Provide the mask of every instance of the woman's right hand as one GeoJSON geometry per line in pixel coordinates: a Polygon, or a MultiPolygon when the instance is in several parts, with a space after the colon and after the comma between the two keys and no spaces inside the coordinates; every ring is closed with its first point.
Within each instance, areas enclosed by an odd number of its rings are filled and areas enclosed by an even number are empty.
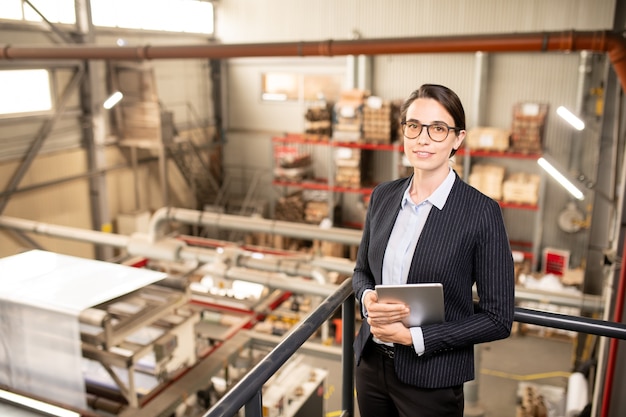
{"type": "Polygon", "coordinates": [[[379,303],[377,295],[375,291],[369,291],[364,297],[363,301],[367,312],[368,322],[375,325],[384,325],[401,321],[409,315],[409,307],[402,303],[379,303]]]}

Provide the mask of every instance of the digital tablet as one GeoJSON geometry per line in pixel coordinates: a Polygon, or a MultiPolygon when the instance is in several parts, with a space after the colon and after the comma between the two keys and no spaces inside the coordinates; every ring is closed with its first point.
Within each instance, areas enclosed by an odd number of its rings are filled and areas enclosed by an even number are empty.
{"type": "Polygon", "coordinates": [[[418,284],[388,285],[376,285],[375,289],[377,293],[379,302],[396,303],[403,303],[409,306],[410,310],[410,315],[402,322],[408,327],[414,327],[439,323],[444,321],[444,306],[443,285],[440,283],[420,283],[418,284]]]}

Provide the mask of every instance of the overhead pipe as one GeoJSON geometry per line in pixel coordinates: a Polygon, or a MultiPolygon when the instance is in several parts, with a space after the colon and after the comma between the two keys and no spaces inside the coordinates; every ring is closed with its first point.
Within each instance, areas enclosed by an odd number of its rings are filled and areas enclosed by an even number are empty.
{"type": "MultiPolygon", "coordinates": [[[[187,247],[182,241],[175,243],[170,239],[161,239],[155,243],[147,235],[137,234],[128,236],[49,224],[6,216],[0,216],[0,227],[89,243],[109,245],[127,249],[132,256],[141,256],[155,259],[179,261],[195,261],[201,263],[209,263],[224,259],[225,256],[214,249],[191,247],[187,247]],[[168,242],[159,249],[159,242],[168,242]],[[169,247],[170,251],[162,249],[169,247]]],[[[313,257],[306,263],[301,259],[296,260],[288,258],[273,259],[269,258],[259,259],[247,254],[251,251],[229,247],[228,250],[233,258],[236,266],[256,269],[265,271],[304,276],[319,281],[319,271],[335,271],[351,275],[354,268],[354,262],[347,259],[328,257],[313,257]]],[[[537,290],[525,289],[515,295],[523,301],[543,301],[548,297],[558,305],[575,307],[594,312],[602,311],[603,307],[597,297],[587,295],[582,300],[576,297],[558,296],[537,290]]],[[[160,210],[153,216],[151,223],[158,224],[165,220],[189,221],[192,214],[199,215],[192,210],[168,208],[169,216],[157,215],[160,210]]],[[[250,218],[245,216],[231,215],[233,222],[250,218]]],[[[340,240],[343,234],[331,237],[340,240]]],[[[275,234],[282,234],[282,230],[275,234]]],[[[325,233],[332,234],[332,230],[325,233]]]]}
{"type": "Polygon", "coordinates": [[[301,276],[322,284],[328,284],[327,270],[333,270],[308,263],[303,259],[293,259],[286,257],[267,257],[259,258],[252,255],[250,251],[235,247],[230,247],[225,252],[214,249],[191,247],[187,247],[184,241],[172,238],[161,239],[156,242],[150,242],[146,235],[137,233],[130,236],[50,224],[5,216],[0,216],[0,227],[25,232],[30,232],[43,235],[94,244],[105,245],[127,250],[130,256],[138,256],[167,261],[193,261],[204,264],[232,259],[232,266],[240,267],[284,274],[291,276],[301,276]]]}
{"type": "Polygon", "coordinates": [[[624,91],[626,91],[626,40],[620,32],[605,31],[569,31],[466,35],[451,36],[307,41],[265,43],[158,46],[153,45],[112,47],[108,46],[88,45],[38,46],[0,45],[0,60],[65,59],[104,59],[127,60],[180,59],[197,58],[220,59],[243,57],[285,57],[366,55],[433,53],[494,52],[539,52],[560,51],[564,52],[585,51],[607,53],[624,91]]]}
{"type": "Polygon", "coordinates": [[[323,228],[315,225],[294,223],[293,222],[272,220],[268,219],[195,210],[167,207],[163,207],[155,212],[151,217],[148,228],[148,234],[150,242],[156,242],[159,238],[160,230],[163,224],[169,221],[175,221],[192,225],[221,227],[226,229],[250,232],[262,232],[303,239],[316,239],[352,245],[359,245],[361,240],[362,232],[357,230],[333,227],[323,228]]]}
{"type": "MultiPolygon", "coordinates": [[[[160,248],[158,243],[149,242],[147,235],[136,234],[131,237],[122,235],[48,224],[5,216],[0,216],[0,228],[12,229],[96,244],[103,244],[128,249],[133,239],[143,240],[141,244],[136,242],[131,245],[136,253],[129,253],[133,256],[140,256],[154,259],[184,261],[196,261],[200,263],[209,263],[224,259],[224,255],[213,249],[193,247],[172,243],[170,238],[164,240],[168,243],[162,247],[170,248],[173,252],[168,252],[160,248]],[[156,247],[153,251],[152,246],[156,247]]],[[[228,248],[236,255],[234,266],[241,268],[252,268],[271,273],[281,273],[285,275],[297,275],[309,278],[306,282],[310,284],[312,279],[321,283],[320,274],[326,271],[334,271],[346,274],[352,274],[354,267],[354,262],[345,258],[323,257],[312,257],[306,265],[302,260],[294,261],[288,258],[268,258],[264,261],[245,254],[251,252],[242,249],[228,248]]],[[[564,295],[560,296],[538,290],[519,288],[516,292],[516,300],[523,301],[544,302],[549,298],[554,305],[579,308],[583,311],[600,312],[604,310],[599,296],[586,295],[581,298],[564,295]]],[[[241,278],[241,276],[230,275],[226,278],[241,278]]],[[[242,219],[247,216],[231,216],[242,219]]],[[[323,290],[319,295],[328,294],[323,290]]],[[[294,289],[280,286],[281,289],[294,289]]],[[[267,281],[259,280],[261,284],[267,281]]],[[[177,211],[171,208],[171,212],[177,211]]]]}
{"type": "Polygon", "coordinates": [[[130,240],[129,236],[120,235],[85,229],[50,224],[6,216],[0,216],[0,228],[4,228],[27,232],[31,232],[48,236],[64,238],[87,243],[98,244],[103,244],[118,248],[126,248],[130,240]]]}

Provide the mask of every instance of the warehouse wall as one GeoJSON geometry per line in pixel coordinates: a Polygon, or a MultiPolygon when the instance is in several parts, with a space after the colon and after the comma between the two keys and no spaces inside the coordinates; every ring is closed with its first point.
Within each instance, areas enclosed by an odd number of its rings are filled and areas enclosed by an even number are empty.
{"type": "MultiPolygon", "coordinates": [[[[36,159],[25,178],[20,184],[19,191],[11,197],[3,213],[4,215],[52,224],[84,229],[92,230],[88,180],[85,174],[88,170],[86,165],[87,157],[84,150],[75,149],[69,151],[49,153],[44,154],[36,159]]],[[[128,166],[128,160],[116,146],[110,146],[105,150],[107,164],[116,169],[111,169],[106,176],[106,183],[108,190],[108,209],[113,220],[113,232],[119,233],[117,221],[119,214],[128,215],[138,212],[135,202],[134,173],[128,166]]],[[[141,187],[138,193],[140,210],[151,211],[163,206],[160,178],[157,161],[140,165],[137,174],[141,187]]],[[[43,236],[38,234],[30,236],[45,250],[87,258],[94,258],[93,245],[74,241],[43,236]]],[[[177,207],[192,207],[194,198],[187,186],[174,165],[168,164],[171,205],[177,207]]],[[[0,235],[0,257],[8,256],[31,248],[28,244],[8,230],[1,230],[0,235]]],[[[5,189],[8,182],[18,168],[19,161],[0,162],[0,188],[5,189]]]]}
{"type": "MultiPolygon", "coordinates": [[[[16,194],[3,193],[0,198],[10,198],[2,215],[85,229],[92,229],[89,184],[88,155],[82,147],[81,114],[79,92],[75,90],[70,96],[65,110],[43,143],[42,149],[18,187],[16,194]]],[[[119,232],[118,217],[153,211],[165,205],[157,152],[153,149],[137,149],[138,160],[147,162],[140,164],[137,170],[137,182],[139,186],[136,191],[130,147],[117,147],[117,138],[109,123],[110,113],[105,113],[106,144],[103,149],[106,173],[107,201],[106,206],[111,219],[111,231],[119,232]]],[[[158,96],[164,108],[174,113],[174,122],[181,135],[191,135],[198,143],[200,131],[213,124],[213,109],[210,73],[207,60],[170,60],[152,62],[158,96]]],[[[34,116],[0,118],[0,189],[5,190],[19,168],[25,154],[52,113],[34,116]]],[[[96,37],[98,45],[114,45],[122,38],[127,45],[207,43],[205,38],[190,35],[166,36],[156,33],[139,35],[131,31],[101,32],[96,37]]],[[[59,40],[39,26],[24,27],[14,24],[0,25],[0,38],[14,45],[55,45],[59,40]]],[[[46,68],[51,69],[56,103],[72,76],[76,63],[71,61],[57,61],[35,62],[18,61],[1,63],[0,68],[46,68]]],[[[167,164],[168,180],[168,203],[174,207],[196,208],[194,195],[175,165],[171,162],[167,164]]],[[[88,258],[95,257],[94,245],[38,235],[28,236],[46,250],[88,258]]],[[[0,230],[0,256],[7,256],[30,248],[30,244],[13,232],[0,230]]],[[[106,73],[103,69],[96,94],[108,94],[106,73]]]]}
{"type": "MultiPolygon", "coordinates": [[[[216,4],[216,36],[222,43],[233,43],[362,38],[451,35],[540,31],[610,29],[616,0],[504,1],[499,0],[398,2],[321,0],[315,2],[223,0],[216,4]]],[[[476,54],[455,54],[386,55],[372,57],[371,93],[390,99],[401,99],[423,82],[443,83],[455,89],[465,103],[469,122],[505,127],[510,124],[512,103],[522,100],[546,100],[554,107],[559,104],[574,107],[578,98],[577,83],[580,58],[579,54],[494,54],[487,57],[486,108],[476,109],[477,85],[476,54]]],[[[260,199],[271,200],[281,194],[270,185],[272,162],[271,137],[278,134],[302,131],[305,103],[262,103],[260,99],[260,81],[262,72],[279,69],[345,74],[348,81],[348,57],[331,58],[273,59],[234,59],[224,62],[226,129],[225,136],[224,163],[232,183],[231,193],[244,195],[257,176],[263,179],[256,187],[260,199]]],[[[159,96],[166,108],[174,112],[175,123],[182,128],[192,128],[199,123],[211,124],[215,113],[211,99],[212,88],[207,60],[163,60],[153,62],[159,96]]],[[[76,149],[80,144],[80,123],[76,114],[78,98],[72,97],[71,110],[56,126],[44,146],[45,158],[54,158],[54,166],[75,166],[76,149]]],[[[40,205],[26,209],[20,202],[27,196],[34,201],[42,201],[44,190],[34,189],[13,197],[4,214],[20,217],[20,213],[31,212],[31,219],[53,223],[60,215],[67,216],[68,225],[85,227],[90,221],[77,221],[89,212],[88,197],[80,191],[72,192],[74,215],[54,212],[54,206],[40,205]]],[[[0,134],[14,149],[11,154],[6,147],[0,153],[7,160],[0,167],[2,180],[7,181],[14,171],[15,155],[25,150],[41,125],[40,118],[0,121],[0,134]]],[[[563,239],[574,240],[574,263],[582,259],[586,240],[583,234],[566,236],[556,228],[554,219],[568,199],[556,185],[547,184],[547,194],[556,198],[546,202],[544,243],[558,247],[563,239]]],[[[206,39],[185,35],[137,34],[133,32],[97,32],[96,42],[103,45],[114,45],[120,37],[130,45],[207,43],[206,39]]],[[[111,216],[133,209],[134,193],[131,170],[115,169],[107,177],[111,216]]],[[[161,205],[157,164],[153,162],[141,168],[141,209],[153,210],[161,205]]],[[[555,117],[549,117],[545,145],[567,165],[570,133],[555,117]]],[[[13,44],[53,44],[59,42],[45,30],[25,30],[3,25],[0,30],[3,40],[13,44]]],[[[171,205],[192,206],[191,194],[174,166],[170,166],[171,205]]],[[[5,232],[0,232],[0,255],[9,255],[23,246],[5,232]]],[[[44,182],[60,177],[55,171],[41,169],[35,163],[28,176],[44,182]]],[[[107,152],[114,166],[115,161],[129,162],[127,150],[118,150],[113,145],[107,152]]],[[[588,176],[593,179],[596,152],[588,151],[582,163],[588,176]]],[[[58,70],[59,92],[71,73],[65,64],[58,70]]],[[[83,248],[77,253],[65,246],[71,253],[83,256],[91,253],[90,245],[79,245],[83,248]]],[[[86,188],[86,180],[76,180],[82,191],[86,188]]],[[[528,222],[510,222],[513,229],[528,222]]],[[[592,149],[596,143],[593,139],[584,143],[592,149]]],[[[1,65],[21,66],[19,62],[1,65]]],[[[390,163],[381,158],[380,164],[390,163]]]]}
{"type": "MultiPolygon", "coordinates": [[[[612,29],[615,0],[544,1],[482,0],[460,2],[452,0],[411,2],[333,1],[300,2],[268,0],[251,3],[244,0],[220,1],[217,11],[216,34],[223,43],[269,42],[364,38],[378,38],[574,30],[595,30],[612,29]]],[[[473,53],[446,54],[382,55],[372,58],[371,93],[387,99],[402,99],[422,83],[433,82],[447,85],[455,90],[465,104],[469,128],[480,124],[506,128],[511,126],[513,104],[522,101],[549,102],[551,112],[547,122],[544,148],[565,167],[575,164],[592,182],[596,172],[598,139],[596,121],[591,121],[589,137],[583,138],[579,155],[570,156],[573,140],[571,130],[553,113],[560,104],[574,110],[582,100],[585,106],[592,105],[588,92],[579,90],[579,80],[582,57],[577,53],[509,53],[491,54],[486,59],[486,78],[484,86],[477,83],[477,56],[473,53]],[[481,87],[485,92],[484,108],[478,109],[475,105],[481,87]]],[[[227,132],[226,165],[241,162],[271,176],[271,137],[282,132],[301,132],[305,103],[261,103],[260,98],[260,81],[263,73],[273,68],[267,60],[229,60],[227,67],[227,132]]],[[[585,261],[587,233],[567,234],[557,227],[557,217],[569,201],[569,196],[556,184],[547,180],[543,208],[543,245],[571,249],[573,267],[585,261]]],[[[511,235],[532,233],[533,213],[519,212],[504,212],[511,235]]],[[[311,58],[284,58],[273,65],[291,68],[292,72],[310,70],[311,58]]],[[[348,72],[345,56],[327,60],[324,70],[343,67],[348,72]]],[[[282,192],[268,185],[261,190],[261,195],[276,195],[282,192]]],[[[604,56],[592,57],[600,71],[607,66],[604,56]]],[[[579,204],[579,209],[586,212],[586,204],[579,204]]]]}

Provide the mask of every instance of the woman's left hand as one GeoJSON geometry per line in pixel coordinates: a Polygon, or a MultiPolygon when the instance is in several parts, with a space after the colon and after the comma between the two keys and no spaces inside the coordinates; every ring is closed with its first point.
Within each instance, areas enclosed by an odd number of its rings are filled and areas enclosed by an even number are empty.
{"type": "Polygon", "coordinates": [[[406,345],[412,345],[413,342],[410,330],[401,323],[397,321],[392,323],[384,324],[377,324],[375,321],[367,319],[370,326],[370,330],[373,336],[384,342],[406,345]]]}

